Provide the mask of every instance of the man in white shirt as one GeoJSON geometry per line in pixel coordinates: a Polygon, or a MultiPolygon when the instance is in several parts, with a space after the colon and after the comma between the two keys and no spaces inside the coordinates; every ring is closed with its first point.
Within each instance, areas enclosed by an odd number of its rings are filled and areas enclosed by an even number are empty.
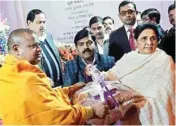
{"type": "Polygon", "coordinates": [[[91,33],[93,34],[96,48],[96,50],[99,54],[103,54],[108,55],[109,47],[109,43],[108,36],[109,35],[105,34],[105,29],[103,24],[103,20],[102,18],[98,16],[95,16],[91,18],[89,22],[89,25],[91,33]]]}
{"type": "Polygon", "coordinates": [[[105,29],[105,33],[109,36],[112,31],[114,31],[114,26],[115,28],[114,24],[114,20],[109,16],[107,16],[103,18],[103,22],[105,29]]]}

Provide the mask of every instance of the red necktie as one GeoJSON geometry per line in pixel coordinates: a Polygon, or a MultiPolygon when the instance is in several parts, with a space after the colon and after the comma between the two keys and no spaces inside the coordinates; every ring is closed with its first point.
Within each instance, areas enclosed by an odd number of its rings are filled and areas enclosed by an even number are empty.
{"type": "Polygon", "coordinates": [[[134,31],[133,33],[134,29],[130,29],[128,30],[130,33],[129,37],[129,41],[131,49],[131,50],[135,50],[136,48],[136,47],[134,39],[134,31]]]}

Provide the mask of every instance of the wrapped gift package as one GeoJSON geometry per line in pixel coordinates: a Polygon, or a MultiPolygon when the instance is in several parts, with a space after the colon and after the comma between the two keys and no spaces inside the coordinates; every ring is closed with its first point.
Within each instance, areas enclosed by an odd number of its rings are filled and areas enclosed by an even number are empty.
{"type": "MultiPolygon", "coordinates": [[[[84,106],[90,106],[96,102],[98,101],[103,102],[109,106],[109,109],[114,109],[115,107],[114,103],[110,100],[113,100],[109,97],[107,97],[108,92],[103,88],[99,85],[101,84],[97,84],[94,82],[89,82],[85,87],[77,91],[74,95],[72,100],[73,104],[80,104],[84,106]]],[[[119,105],[119,109],[121,110],[123,116],[124,114],[125,116],[126,110],[127,112],[131,103],[132,105],[133,99],[130,99],[135,95],[134,91],[124,85],[121,84],[116,81],[106,81],[106,86],[109,90],[116,101],[119,105]]],[[[100,124],[98,125],[104,124],[103,121],[101,119],[96,119],[94,123],[94,124],[100,124]],[[99,123],[95,123],[98,121],[99,123]],[[102,123],[100,123],[100,122],[102,121],[102,123]]],[[[110,112],[109,114],[111,114],[110,112]]],[[[108,122],[107,124],[109,124],[108,122]]]]}
{"type": "MultiPolygon", "coordinates": [[[[97,101],[107,102],[106,101],[107,90],[106,92],[100,85],[95,83],[96,82],[89,82],[85,87],[77,91],[74,95],[73,100],[73,104],[77,104],[78,103],[85,102],[86,104],[88,105],[92,104],[97,101]],[[86,103],[86,99],[88,102],[86,103]]],[[[135,95],[134,91],[124,85],[121,84],[116,81],[106,81],[107,87],[109,89],[113,96],[120,105],[123,103],[123,104],[127,104],[128,100],[135,95]]]]}

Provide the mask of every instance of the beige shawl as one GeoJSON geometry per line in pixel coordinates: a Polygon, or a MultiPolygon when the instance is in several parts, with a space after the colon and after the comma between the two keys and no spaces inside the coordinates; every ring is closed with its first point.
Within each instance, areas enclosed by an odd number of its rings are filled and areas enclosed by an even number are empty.
{"type": "Polygon", "coordinates": [[[143,107],[139,109],[138,113],[141,124],[148,125],[159,125],[163,124],[167,125],[171,124],[175,124],[175,90],[174,69],[174,65],[173,61],[170,56],[166,55],[166,53],[159,49],[155,49],[157,50],[153,53],[148,55],[140,54],[139,55],[138,50],[130,52],[131,53],[126,54],[118,61],[117,61],[115,66],[111,69],[108,71],[110,72],[118,78],[121,83],[127,86],[132,88],[132,89],[146,97],[146,101],[144,106],[143,107]]]}

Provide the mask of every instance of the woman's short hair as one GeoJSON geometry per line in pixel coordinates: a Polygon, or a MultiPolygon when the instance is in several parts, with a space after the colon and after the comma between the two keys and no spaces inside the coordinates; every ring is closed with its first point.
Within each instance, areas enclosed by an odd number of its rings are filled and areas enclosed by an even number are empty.
{"type": "Polygon", "coordinates": [[[158,40],[159,40],[159,35],[156,25],[152,24],[140,24],[142,25],[138,25],[134,31],[134,38],[137,40],[142,31],[146,30],[147,29],[152,29],[155,33],[158,40]]]}

